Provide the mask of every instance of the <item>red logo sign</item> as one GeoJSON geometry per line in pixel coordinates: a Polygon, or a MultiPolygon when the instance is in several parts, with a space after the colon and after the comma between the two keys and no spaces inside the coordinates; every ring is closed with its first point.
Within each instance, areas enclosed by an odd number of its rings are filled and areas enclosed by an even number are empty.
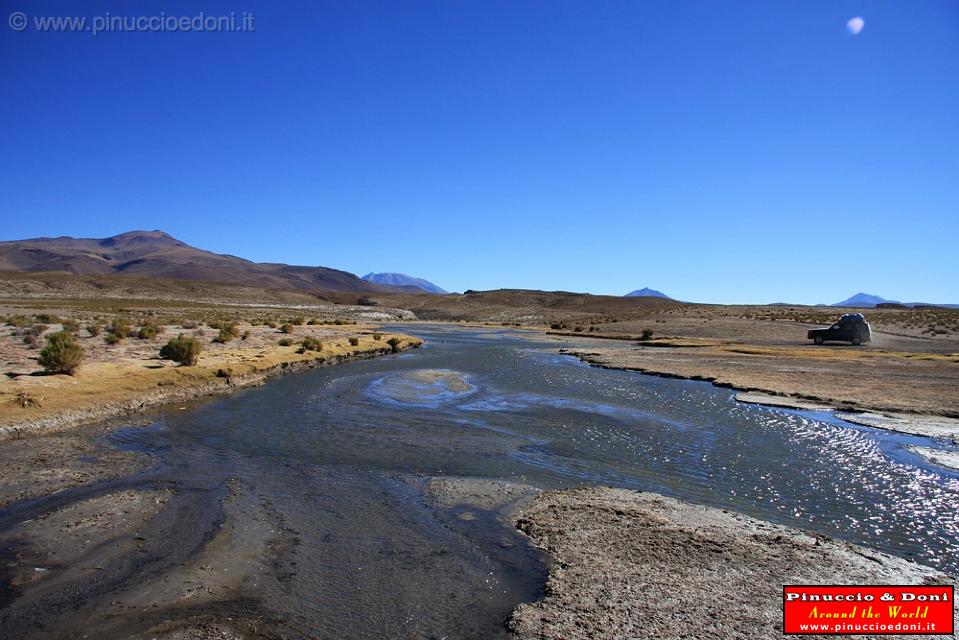
{"type": "Polygon", "coordinates": [[[867,586],[832,585],[820,586],[786,585],[783,589],[783,633],[788,634],[808,635],[821,634],[921,635],[950,635],[954,633],[954,586],[871,585],[867,586]]]}

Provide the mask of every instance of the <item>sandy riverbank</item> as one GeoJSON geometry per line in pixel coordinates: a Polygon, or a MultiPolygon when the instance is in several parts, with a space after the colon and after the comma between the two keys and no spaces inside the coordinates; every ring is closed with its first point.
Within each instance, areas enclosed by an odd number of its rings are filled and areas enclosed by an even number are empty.
{"type": "Polygon", "coordinates": [[[867,351],[858,351],[852,348],[807,346],[802,348],[752,347],[746,345],[720,344],[705,346],[646,346],[631,342],[606,340],[589,346],[576,345],[563,351],[593,365],[663,376],[705,381],[742,391],[762,393],[777,399],[767,403],[800,408],[834,408],[852,412],[870,412],[911,414],[959,418],[959,356],[927,353],[867,351]]]}
{"type": "Polygon", "coordinates": [[[280,346],[274,329],[264,330],[271,335],[269,342],[262,339],[235,340],[232,344],[220,345],[201,354],[196,366],[182,366],[156,357],[160,342],[144,347],[135,339],[128,339],[140,352],[117,349],[95,361],[82,365],[75,375],[39,375],[37,370],[0,381],[0,439],[17,438],[29,434],[62,429],[83,423],[138,411],[156,405],[227,392],[260,383],[270,376],[390,353],[394,350],[387,343],[392,338],[398,339],[397,350],[420,346],[422,340],[401,334],[383,334],[361,328],[349,330],[297,327],[289,337],[293,344],[280,346]],[[298,341],[307,335],[320,339],[323,349],[300,352],[298,341]]]}
{"type": "MultiPolygon", "coordinates": [[[[32,614],[31,602],[48,591],[80,583],[124,582],[125,558],[149,557],[167,568],[162,581],[144,580],[146,586],[120,589],[101,600],[93,599],[85,614],[110,629],[109,637],[131,637],[130,617],[151,630],[143,637],[175,639],[273,637],[251,603],[231,600],[241,586],[283,579],[283,574],[274,564],[288,537],[289,530],[252,486],[228,481],[225,494],[216,487],[179,495],[180,506],[170,510],[166,504],[174,488],[137,477],[156,463],[151,456],[112,448],[101,438],[112,430],[111,422],[77,426],[156,405],[232,391],[286,373],[394,352],[388,341],[395,336],[397,351],[421,346],[420,339],[361,326],[319,326],[302,324],[281,335],[272,327],[240,327],[251,334],[230,344],[211,344],[196,366],[182,367],[148,356],[157,345],[128,338],[120,350],[89,349],[98,359],[85,364],[75,376],[20,375],[0,381],[0,432],[5,438],[0,454],[0,507],[6,507],[3,537],[6,553],[0,581],[19,596],[20,609],[0,615],[0,625],[17,625],[32,614]],[[210,526],[219,533],[211,540],[184,528],[179,518],[190,519],[191,508],[223,520],[210,526]],[[322,340],[322,349],[300,353],[297,342],[307,335],[322,340]],[[14,400],[26,391],[41,404],[24,407],[14,400]],[[178,556],[181,547],[202,549],[188,561],[178,556]],[[110,609],[116,621],[112,627],[95,613],[110,609]],[[34,515],[31,498],[43,498],[44,506],[34,515]],[[199,536],[194,546],[178,544],[182,537],[199,536]],[[296,342],[286,347],[276,343],[286,336],[296,342]]],[[[122,424],[136,424],[141,417],[124,418],[122,424]]]]}
{"type": "Polygon", "coordinates": [[[649,638],[769,638],[782,634],[782,584],[952,584],[952,579],[930,568],[842,542],[725,511],[691,504],[654,494],[607,488],[592,488],[539,494],[520,511],[517,526],[554,559],[543,601],[518,606],[510,621],[510,628],[522,639],[649,638]]]}
{"type": "Polygon", "coordinates": [[[0,505],[43,496],[88,483],[127,476],[151,464],[148,457],[111,448],[99,441],[111,426],[93,423],[117,416],[133,414],[155,406],[225,393],[260,384],[273,376],[391,353],[390,338],[398,338],[397,350],[419,347],[423,341],[406,335],[383,333],[369,327],[299,325],[286,335],[269,326],[240,325],[248,338],[219,345],[208,340],[196,366],[184,367],[156,357],[160,345],[180,331],[199,331],[170,326],[154,340],[126,339],[116,346],[105,346],[100,335],[80,339],[90,358],[74,375],[42,375],[32,353],[9,336],[0,336],[0,347],[8,373],[0,381],[0,487],[0,505]],[[323,341],[322,350],[299,353],[298,341],[309,335],[323,341]],[[277,342],[286,337],[294,343],[284,347],[277,342]],[[22,398],[32,400],[25,407],[22,398]]]}

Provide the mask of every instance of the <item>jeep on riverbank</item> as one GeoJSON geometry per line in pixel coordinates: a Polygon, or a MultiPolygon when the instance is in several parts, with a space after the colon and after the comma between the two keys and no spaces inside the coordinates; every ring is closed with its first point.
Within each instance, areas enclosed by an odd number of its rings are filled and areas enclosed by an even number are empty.
{"type": "Polygon", "coordinates": [[[816,345],[820,345],[827,341],[848,341],[857,346],[871,341],[871,330],[862,313],[851,313],[842,315],[837,322],[827,328],[812,329],[807,334],[807,339],[812,339],[816,345]]]}

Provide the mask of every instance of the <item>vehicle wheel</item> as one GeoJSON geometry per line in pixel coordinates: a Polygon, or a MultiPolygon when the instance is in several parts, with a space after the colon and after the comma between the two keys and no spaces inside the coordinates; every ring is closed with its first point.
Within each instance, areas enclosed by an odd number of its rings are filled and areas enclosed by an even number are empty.
{"type": "Polygon", "coordinates": [[[862,344],[862,340],[858,337],[852,339],[852,345],[855,346],[859,346],[862,344]]]}
{"type": "Polygon", "coordinates": [[[822,345],[824,341],[823,337],[821,336],[815,336],[814,339],[814,343],[817,345],[822,345]]]}

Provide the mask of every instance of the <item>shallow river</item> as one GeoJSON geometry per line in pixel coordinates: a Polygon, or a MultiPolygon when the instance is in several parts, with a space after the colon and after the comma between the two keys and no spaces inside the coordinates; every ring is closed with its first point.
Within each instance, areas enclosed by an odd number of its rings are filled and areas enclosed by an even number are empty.
{"type": "MultiPolygon", "coordinates": [[[[475,508],[436,508],[424,493],[431,476],[468,476],[510,480],[547,488],[600,484],[654,491],[828,534],[959,573],[959,474],[935,466],[905,449],[910,443],[930,446],[930,440],[848,424],[828,414],[775,409],[737,403],[732,392],[706,384],[590,367],[557,353],[557,343],[517,332],[406,325],[397,329],[426,338],[427,345],[417,351],[288,376],[234,396],[158,411],[151,425],[123,428],[110,436],[113,445],[149,452],[159,460],[158,467],[127,482],[172,486],[181,505],[175,515],[154,523],[154,535],[166,531],[173,540],[161,543],[136,572],[116,573],[116,582],[126,584],[143,574],[162,575],[172,554],[182,561],[202,547],[224,520],[220,505],[229,488],[268,509],[272,540],[280,540],[275,560],[258,583],[245,586],[246,606],[260,607],[269,623],[296,637],[493,637],[505,634],[503,623],[515,604],[541,596],[546,570],[543,559],[491,511],[475,508]]],[[[30,627],[28,614],[10,623],[30,627]]],[[[88,599],[104,594],[89,586],[88,599]]],[[[230,605],[215,613],[229,616],[230,605]]]]}

